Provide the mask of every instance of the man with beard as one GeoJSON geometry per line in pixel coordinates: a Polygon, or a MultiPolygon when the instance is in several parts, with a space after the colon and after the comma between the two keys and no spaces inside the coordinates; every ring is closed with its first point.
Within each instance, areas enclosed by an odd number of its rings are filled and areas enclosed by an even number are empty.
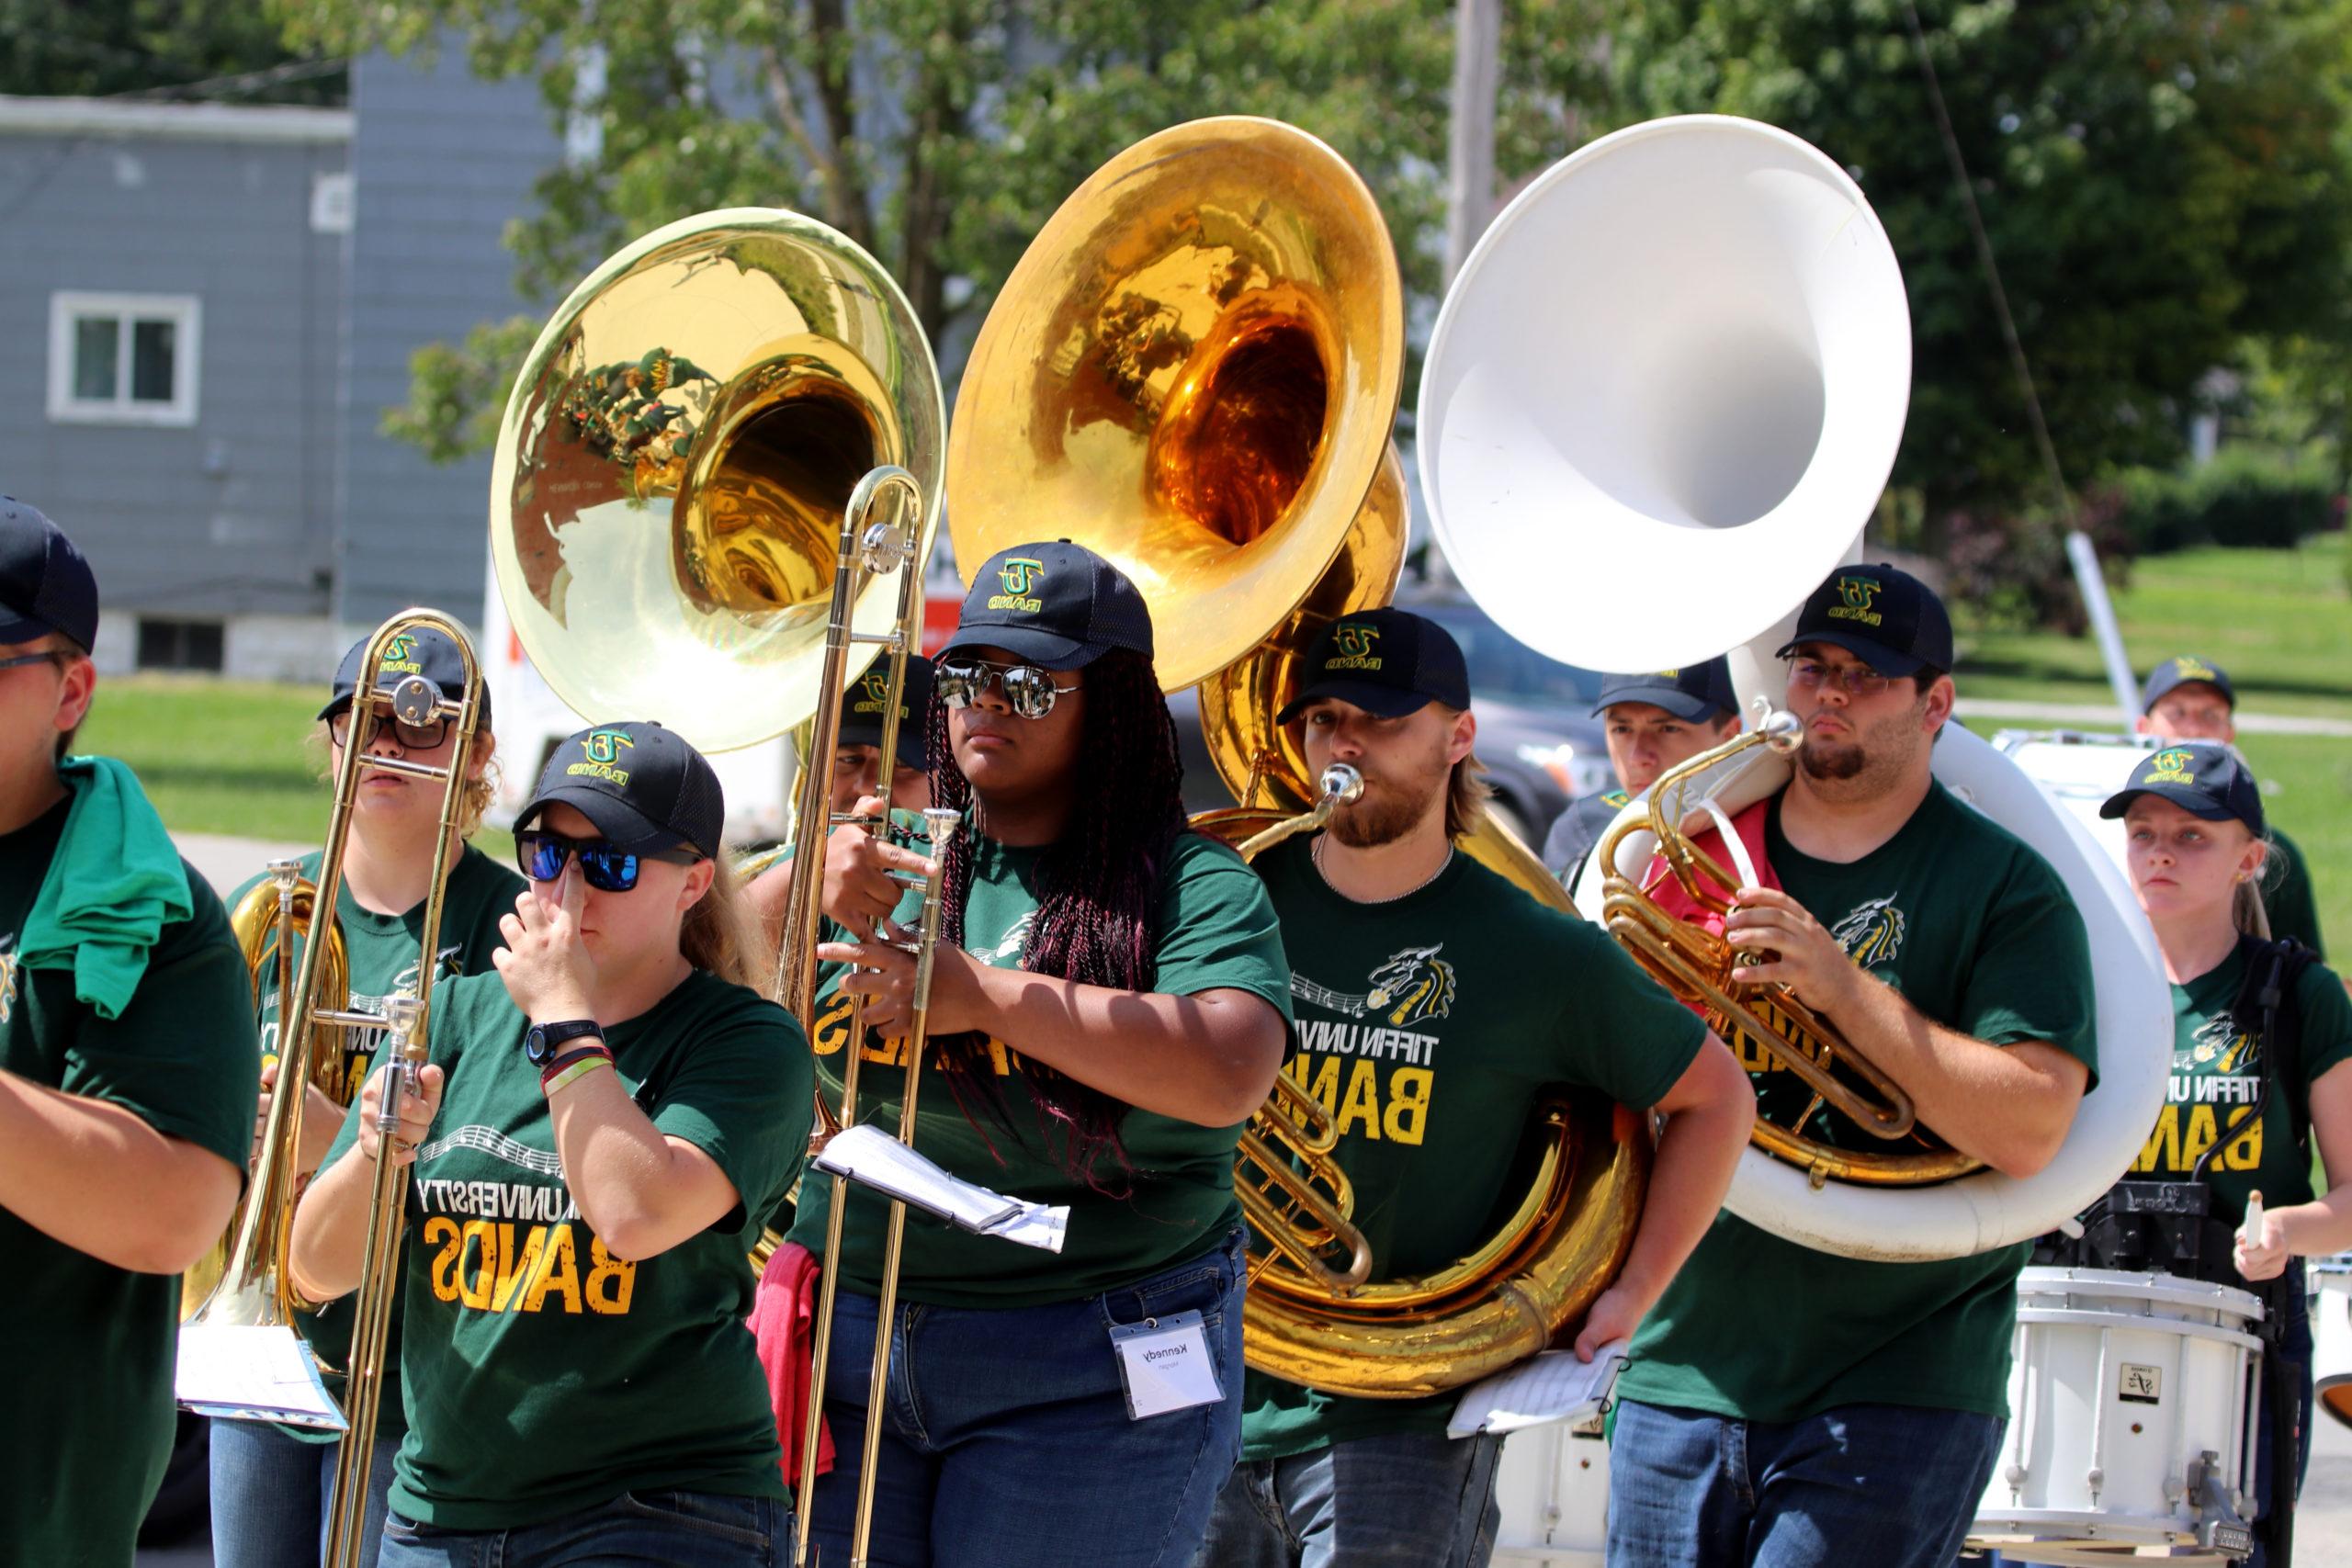
{"type": "MultiPolygon", "coordinates": [[[[1363,796],[1332,815],[1328,833],[1293,839],[1258,858],[1291,961],[1297,1050],[1284,1070],[1331,1111],[1377,1279],[1414,1275],[1451,1264],[1487,1237],[1512,1172],[1515,1137],[1541,1085],[1572,1083],[1667,1116],[1647,1199],[1624,1270],[1588,1314],[1575,1346],[1581,1356],[1629,1335],[1713,1217],[1752,1122],[1752,1098],[1730,1053],[1591,926],[1534,900],[1455,847],[1478,823],[1482,801],[1464,656],[1442,626],[1402,611],[1378,610],[1345,617],[1309,649],[1305,683],[1278,721],[1302,724],[1309,769],[1344,761],[1363,773],[1363,796]]],[[[1244,1382],[1243,1457],[1221,1495],[1200,1561],[1207,1568],[1466,1568],[1487,1562],[1495,1534],[1497,1437],[1446,1438],[1454,1395],[1404,1401],[1344,1397],[1251,1372],[1244,1382]]]]}
{"type": "Polygon", "coordinates": [[[1606,745],[1620,788],[1592,793],[1577,800],[1555,820],[1544,844],[1544,862],[1566,886],[1573,886],[1589,852],[1632,795],[1647,789],[1663,773],[1734,737],[1741,727],[1726,658],[1719,656],[1701,663],[1661,671],[1606,675],[1590,713],[1604,719],[1606,745]]]}
{"type": "MultiPolygon", "coordinates": [[[[2039,1171],[2061,1147],[2094,1067],[2093,990],[2085,926],[2055,873],[2023,842],[1948,794],[1930,773],[1930,750],[1953,705],[1951,624],[1937,596],[1905,572],[1881,565],[1841,569],[1807,600],[1789,646],[1788,706],[1805,726],[1792,782],[1765,807],[1764,850],[1780,888],[1741,888],[1726,930],[1742,953],[1734,981],[1787,987],[1913,1097],[1920,1123],[1952,1146],[2012,1177],[2039,1171]]],[[[1812,1251],[1723,1213],[1636,1335],[1612,1438],[1609,1560],[1613,1566],[1759,1564],[1940,1568],[1953,1561],[1987,1479],[2003,1429],[2016,1278],[2030,1249],[2023,1243],[1972,1257],[1916,1264],[1858,1260],[1812,1251]]],[[[1832,1113],[1810,1114],[1812,1094],[1755,1040],[1732,1042],[1756,1083],[1759,1115],[1839,1147],[1886,1146],[1832,1113]]]]}
{"type": "MultiPolygon", "coordinates": [[[[2211,740],[2235,747],[2234,687],[2227,672],[2210,661],[2184,654],[2157,664],[2143,689],[2143,714],[2136,725],[2137,732],[2171,741],[2211,740]]],[[[2324,957],[2314,893],[2302,851],[2273,823],[2267,832],[2273,849],[2259,879],[2261,899],[2273,939],[2294,939],[2324,957]]]]}

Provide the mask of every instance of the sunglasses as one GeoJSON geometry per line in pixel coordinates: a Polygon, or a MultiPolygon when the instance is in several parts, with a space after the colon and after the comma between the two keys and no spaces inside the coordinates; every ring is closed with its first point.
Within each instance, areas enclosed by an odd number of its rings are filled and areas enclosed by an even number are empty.
{"type": "Polygon", "coordinates": [[[1881,674],[1860,663],[1838,668],[1816,660],[1798,658],[1789,660],[1788,683],[1792,689],[1816,690],[1826,686],[1838,686],[1852,698],[1865,699],[1884,692],[1894,678],[1881,674]]]}
{"type": "Polygon", "coordinates": [[[1054,682],[1052,672],[1034,666],[999,664],[977,659],[939,662],[934,671],[934,689],[948,707],[958,709],[971,705],[992,681],[1000,687],[1012,712],[1023,719],[1040,720],[1051,713],[1059,695],[1079,692],[1080,685],[1058,686],[1054,682]]]}
{"type": "Polygon", "coordinates": [[[531,882],[551,882],[560,878],[568,861],[576,853],[586,886],[601,892],[622,893],[633,890],[639,880],[641,861],[653,860],[689,865],[703,858],[687,846],[642,853],[626,851],[604,840],[582,840],[531,829],[515,834],[518,868],[531,882]]]}
{"type": "MultiPolygon", "coordinates": [[[[441,745],[447,737],[451,720],[446,716],[420,724],[413,724],[395,718],[388,718],[378,725],[379,737],[389,730],[404,752],[431,750],[441,745]]],[[[338,748],[346,746],[352,720],[352,711],[347,707],[330,717],[328,724],[332,741],[338,748]]]]}

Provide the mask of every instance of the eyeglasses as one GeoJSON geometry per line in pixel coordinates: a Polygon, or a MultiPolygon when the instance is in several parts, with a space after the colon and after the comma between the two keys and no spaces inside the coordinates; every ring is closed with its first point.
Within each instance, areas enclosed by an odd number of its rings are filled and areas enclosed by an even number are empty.
{"type": "Polygon", "coordinates": [[[1816,690],[1826,686],[1836,686],[1853,699],[1865,699],[1884,692],[1893,678],[1877,672],[1860,663],[1836,668],[1817,660],[1798,658],[1789,660],[1788,683],[1791,689],[1816,690]]]}
{"type": "MultiPolygon", "coordinates": [[[[378,736],[389,730],[404,752],[426,751],[439,747],[447,737],[450,719],[446,715],[417,726],[392,717],[379,723],[378,736]]],[[[338,748],[346,745],[352,720],[351,709],[346,708],[331,716],[328,722],[332,742],[338,748]]]]}
{"type": "Polygon", "coordinates": [[[688,865],[704,857],[684,847],[642,853],[625,851],[605,840],[581,840],[533,829],[515,834],[518,867],[530,881],[545,883],[560,878],[568,861],[577,854],[585,884],[600,892],[623,893],[633,890],[639,880],[641,861],[648,859],[688,865]]]}
{"type": "Polygon", "coordinates": [[[1079,692],[1080,685],[1055,685],[1051,672],[1030,665],[1006,665],[974,660],[938,663],[934,672],[934,688],[948,707],[960,709],[971,705],[992,680],[1000,686],[1012,713],[1024,719],[1040,720],[1051,713],[1059,695],[1079,692]]]}
{"type": "Polygon", "coordinates": [[[0,671],[37,663],[50,663],[63,668],[71,656],[60,650],[52,649],[16,656],[0,660],[0,671]]]}

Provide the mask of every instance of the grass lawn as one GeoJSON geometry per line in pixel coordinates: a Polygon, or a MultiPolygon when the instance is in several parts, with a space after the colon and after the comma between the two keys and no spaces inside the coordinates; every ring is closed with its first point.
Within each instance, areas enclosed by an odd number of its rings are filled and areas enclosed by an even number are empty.
{"type": "MultiPolygon", "coordinates": [[[[77,749],[119,757],[133,766],[168,827],[175,830],[315,844],[323,840],[330,804],[322,755],[308,747],[321,697],[315,686],[223,681],[198,675],[144,674],[101,680],[96,703],[76,742],[77,749]]],[[[512,839],[500,829],[485,829],[473,840],[493,857],[512,857],[512,839]]]]}
{"type": "MultiPolygon", "coordinates": [[[[2205,548],[2134,563],[2131,582],[2112,595],[2128,657],[2138,673],[2174,653],[2195,653],[2218,662],[2231,674],[2243,712],[2352,719],[2352,603],[2343,575],[2346,542],[2340,536],[2314,537],[2298,550],[2205,548]]],[[[2252,734],[2241,736],[2241,746],[2266,783],[2266,810],[2307,852],[2324,925],[2339,967],[2352,953],[2352,739],[2252,734]]],[[[1965,696],[2111,705],[2112,701],[2094,640],[1986,630],[1963,619],[1957,627],[1960,687],[1965,696]]]]}

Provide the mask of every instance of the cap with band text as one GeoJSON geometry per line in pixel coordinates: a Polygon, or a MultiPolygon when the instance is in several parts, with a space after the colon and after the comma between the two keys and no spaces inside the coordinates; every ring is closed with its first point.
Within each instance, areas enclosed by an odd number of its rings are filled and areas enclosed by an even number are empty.
{"type": "MultiPolygon", "coordinates": [[[[932,661],[910,652],[906,660],[905,686],[900,698],[896,763],[899,766],[928,771],[927,726],[933,682],[932,661]]],[[[849,688],[838,735],[841,743],[879,747],[881,742],[888,682],[888,660],[879,657],[849,688]]]]}
{"type": "Polygon", "coordinates": [[[86,651],[95,646],[99,615],[99,599],[95,576],[85,557],[62,530],[36,508],[9,497],[0,497],[0,644],[22,643],[53,633],[66,636],[86,651]]]}
{"type": "Polygon", "coordinates": [[[942,662],[976,647],[998,646],[1018,659],[1055,671],[1080,669],[1114,649],[1153,657],[1153,637],[1148,607],[1132,581],[1102,558],[1065,539],[1012,547],[989,558],[974,577],[953,637],[935,657],[942,662]]]}
{"type": "Polygon", "coordinates": [[[1918,579],[1888,563],[1838,568],[1805,600],[1792,638],[1777,651],[1776,657],[1787,659],[1804,642],[1826,643],[1856,655],[1879,675],[1902,678],[1928,667],[1948,672],[1953,664],[1953,640],[1949,615],[1939,598],[1918,579]]]}
{"type": "Polygon", "coordinates": [[[610,842],[626,852],[647,853],[683,845],[709,859],[718,854],[724,820],[723,791],[708,761],[680,737],[650,720],[593,726],[559,742],[514,824],[520,831],[548,806],[561,803],[580,810],[610,842]]]}
{"type": "Polygon", "coordinates": [[[1692,723],[1716,721],[1737,713],[1737,698],[1734,692],[1726,659],[1718,656],[1696,664],[1653,672],[1610,674],[1603,678],[1598,698],[1589,712],[1596,717],[1620,703],[1639,703],[1656,706],[1677,719],[1692,723]]]}
{"type": "Polygon", "coordinates": [[[1331,699],[1346,702],[1380,717],[1400,717],[1436,701],[1461,711],[1469,708],[1471,700],[1464,659],[1455,639],[1436,622],[1397,608],[1381,608],[1351,615],[1329,626],[1312,643],[1300,668],[1302,684],[1295,696],[1277,715],[1276,723],[1290,724],[1316,701],[1331,699]]]}
{"type": "Polygon", "coordinates": [[[2162,661],[2151,672],[2142,693],[2142,714],[2148,715],[2161,699],[2181,685],[2195,682],[2209,684],[2219,692],[2225,704],[2233,710],[2236,701],[2233,684],[2225,671],[2217,665],[2193,656],[2180,656],[2162,661]]]}
{"type": "MultiPolygon", "coordinates": [[[[376,687],[387,691],[410,675],[421,675],[434,683],[449,702],[462,702],[465,692],[465,662],[460,649],[446,634],[428,626],[400,632],[390,641],[377,674],[376,687]]],[[[373,634],[352,644],[338,665],[329,702],[316,715],[322,720],[329,718],[351,706],[357,687],[360,663],[373,634]]],[[[481,686],[481,708],[477,729],[490,729],[490,692],[486,682],[481,686]]]]}
{"type": "Polygon", "coordinates": [[[2122,818],[2137,796],[2151,795],[2165,799],[2204,820],[2238,819],[2258,836],[2266,830],[2259,786],[2249,768],[2231,747],[2216,742],[2191,742],[2169,746],[2150,754],[2134,767],[2129,784],[2101,805],[2099,816],[2110,819],[2122,818]]]}

